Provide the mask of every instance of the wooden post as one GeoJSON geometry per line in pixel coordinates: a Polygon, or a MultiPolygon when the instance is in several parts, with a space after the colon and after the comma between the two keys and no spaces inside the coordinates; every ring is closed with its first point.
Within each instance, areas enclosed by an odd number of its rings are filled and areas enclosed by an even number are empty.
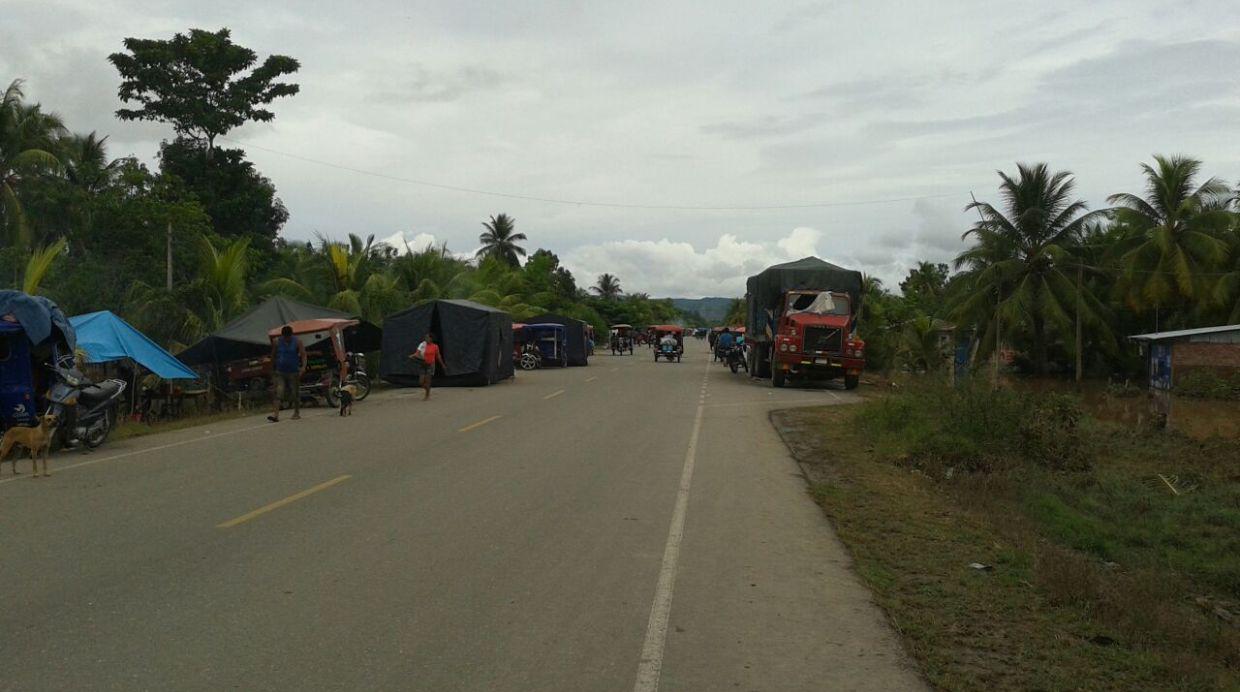
{"type": "Polygon", "coordinates": [[[1076,341],[1075,374],[1075,380],[1079,390],[1082,381],[1083,359],[1082,353],[1083,343],[1083,337],[1081,317],[1081,312],[1083,276],[1083,265],[1078,265],[1077,278],[1076,315],[1075,335],[1076,341]]]}
{"type": "Polygon", "coordinates": [[[172,245],[172,226],[170,220],[167,224],[166,237],[166,288],[170,293],[173,288],[172,245]]]}

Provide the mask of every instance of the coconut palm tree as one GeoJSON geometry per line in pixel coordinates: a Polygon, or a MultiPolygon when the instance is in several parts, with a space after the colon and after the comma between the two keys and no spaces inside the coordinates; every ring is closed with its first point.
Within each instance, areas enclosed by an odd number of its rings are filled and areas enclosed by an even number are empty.
{"type": "Polygon", "coordinates": [[[27,262],[22,282],[22,292],[33,295],[39,293],[43,281],[56,261],[65,251],[67,247],[67,241],[62,238],[46,248],[35,248],[27,262]]]}
{"type": "Polygon", "coordinates": [[[1214,297],[1216,305],[1221,306],[1227,323],[1231,324],[1240,323],[1240,215],[1236,215],[1231,228],[1225,237],[1230,246],[1230,270],[1221,276],[1214,289],[1214,297]]]}
{"type": "Polygon", "coordinates": [[[25,105],[21,80],[14,80],[0,96],[0,223],[7,241],[22,247],[29,247],[32,241],[19,196],[19,191],[25,178],[59,168],[60,162],[54,153],[57,139],[66,133],[63,123],[58,116],[42,112],[40,105],[25,105]]]}
{"type": "Polygon", "coordinates": [[[513,267],[519,266],[520,262],[519,257],[526,255],[526,251],[516,242],[528,240],[525,234],[515,232],[515,220],[506,214],[502,213],[497,216],[492,216],[489,222],[482,223],[486,231],[479,235],[480,249],[476,252],[478,258],[493,257],[500,260],[513,267]]]}
{"type": "Polygon", "coordinates": [[[984,327],[979,352],[983,356],[996,347],[997,329],[1021,329],[1030,336],[1035,370],[1044,373],[1047,360],[1048,327],[1057,327],[1065,334],[1071,331],[1078,295],[1082,306],[1082,322],[1109,336],[1109,328],[1102,317],[1107,309],[1087,289],[1077,290],[1072,252],[1086,224],[1096,216],[1087,212],[1085,203],[1073,197],[1075,183],[1069,171],[1052,173],[1046,164],[1019,164],[1016,178],[999,171],[1004,212],[985,202],[973,202],[965,210],[977,212],[981,218],[962,238],[975,238],[975,245],[956,257],[955,268],[968,268],[964,278],[970,288],[953,307],[953,316],[959,321],[971,321],[984,327]]]}
{"type": "Polygon", "coordinates": [[[607,300],[614,300],[622,294],[621,286],[619,280],[614,276],[608,273],[604,273],[598,277],[596,284],[590,288],[601,297],[607,300]]]}
{"type": "Polygon", "coordinates": [[[205,236],[199,236],[200,252],[193,279],[175,287],[170,291],[161,286],[152,286],[142,283],[135,284],[128,295],[129,314],[139,328],[171,345],[191,343],[218,329],[240,313],[247,305],[246,278],[248,271],[249,238],[236,239],[221,251],[205,236]]]}
{"type": "Polygon", "coordinates": [[[1121,257],[1121,288],[1130,307],[1139,312],[1172,304],[1204,299],[1213,285],[1209,275],[1221,266],[1228,254],[1227,244],[1220,236],[1232,221],[1227,209],[1230,202],[1230,190],[1220,179],[1212,178],[1195,187],[1194,180],[1200,172],[1202,162],[1182,156],[1154,156],[1154,166],[1141,164],[1146,180],[1145,197],[1122,192],[1108,197],[1115,220],[1130,232],[1135,242],[1121,257]]]}
{"type": "Polygon", "coordinates": [[[378,260],[385,253],[382,244],[376,245],[373,234],[364,239],[354,234],[349,234],[347,242],[332,241],[320,235],[318,248],[295,250],[299,257],[291,275],[266,281],[259,289],[261,293],[278,293],[318,303],[380,324],[385,316],[407,303],[407,294],[397,277],[376,270],[378,260]]]}

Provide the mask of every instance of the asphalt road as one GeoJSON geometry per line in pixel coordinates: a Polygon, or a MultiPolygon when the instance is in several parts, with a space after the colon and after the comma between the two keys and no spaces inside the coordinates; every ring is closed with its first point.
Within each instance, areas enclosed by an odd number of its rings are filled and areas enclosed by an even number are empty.
{"type": "Polygon", "coordinates": [[[0,690],[33,690],[706,690],[917,689],[922,685],[820,512],[805,493],[804,481],[767,420],[767,411],[786,406],[849,402],[852,395],[838,390],[776,390],[710,364],[702,344],[690,339],[684,363],[655,363],[645,349],[630,357],[600,356],[589,367],[521,373],[511,382],[480,389],[438,389],[427,403],[411,390],[377,393],[343,419],[324,409],[310,409],[303,420],[268,424],[260,417],[110,444],[90,454],[72,452],[53,457],[51,479],[0,476],[0,579],[6,598],[0,610],[0,690]]]}

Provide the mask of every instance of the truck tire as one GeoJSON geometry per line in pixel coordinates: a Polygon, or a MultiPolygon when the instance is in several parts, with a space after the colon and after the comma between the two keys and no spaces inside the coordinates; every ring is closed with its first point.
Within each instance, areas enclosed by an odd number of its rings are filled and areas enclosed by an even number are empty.
{"type": "Polygon", "coordinates": [[[845,388],[847,390],[851,390],[856,389],[859,383],[859,375],[846,374],[844,378],[845,388]]]}
{"type": "Polygon", "coordinates": [[[772,366],[771,377],[772,385],[777,388],[783,388],[786,382],[786,373],[784,370],[776,368],[772,366]]]}

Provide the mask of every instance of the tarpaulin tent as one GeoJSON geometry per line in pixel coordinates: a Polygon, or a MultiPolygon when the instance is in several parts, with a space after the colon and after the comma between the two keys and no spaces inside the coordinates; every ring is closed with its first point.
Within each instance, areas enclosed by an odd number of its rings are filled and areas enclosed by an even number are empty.
{"type": "Polygon", "coordinates": [[[771,266],[747,280],[747,301],[748,305],[747,326],[750,333],[760,335],[765,334],[770,317],[767,311],[772,309],[785,292],[797,289],[812,289],[845,292],[850,295],[852,311],[860,310],[862,286],[862,276],[860,272],[843,268],[814,257],[808,257],[795,261],[771,266]]]}
{"type": "Polygon", "coordinates": [[[40,345],[55,337],[70,349],[75,348],[76,343],[74,330],[56,303],[42,296],[37,296],[14,290],[0,290],[0,316],[20,324],[28,340],[34,345],[40,345]]]}
{"type": "Polygon", "coordinates": [[[511,316],[501,310],[466,300],[434,300],[385,317],[384,323],[380,376],[391,383],[404,386],[416,386],[418,375],[415,364],[409,357],[428,332],[435,334],[447,370],[437,372],[434,384],[467,386],[491,384],[513,376],[513,333],[511,316]]]}
{"type": "MultiPolygon", "coordinates": [[[[281,296],[274,296],[177,355],[182,362],[191,366],[206,363],[218,364],[239,359],[257,357],[270,352],[269,330],[294,321],[327,318],[351,319],[355,316],[327,308],[306,304],[281,296]]],[[[380,348],[381,330],[375,325],[365,321],[345,334],[346,347],[353,352],[369,352],[380,348]]]]}
{"type": "Polygon", "coordinates": [[[566,327],[568,365],[573,366],[588,366],[587,339],[588,322],[557,314],[548,313],[524,320],[528,324],[559,324],[566,327]]]}
{"type": "Polygon", "coordinates": [[[180,362],[172,355],[112,312],[102,311],[68,318],[77,333],[79,349],[85,351],[89,363],[100,363],[125,359],[131,360],[164,379],[195,379],[199,376],[180,362]]]}

